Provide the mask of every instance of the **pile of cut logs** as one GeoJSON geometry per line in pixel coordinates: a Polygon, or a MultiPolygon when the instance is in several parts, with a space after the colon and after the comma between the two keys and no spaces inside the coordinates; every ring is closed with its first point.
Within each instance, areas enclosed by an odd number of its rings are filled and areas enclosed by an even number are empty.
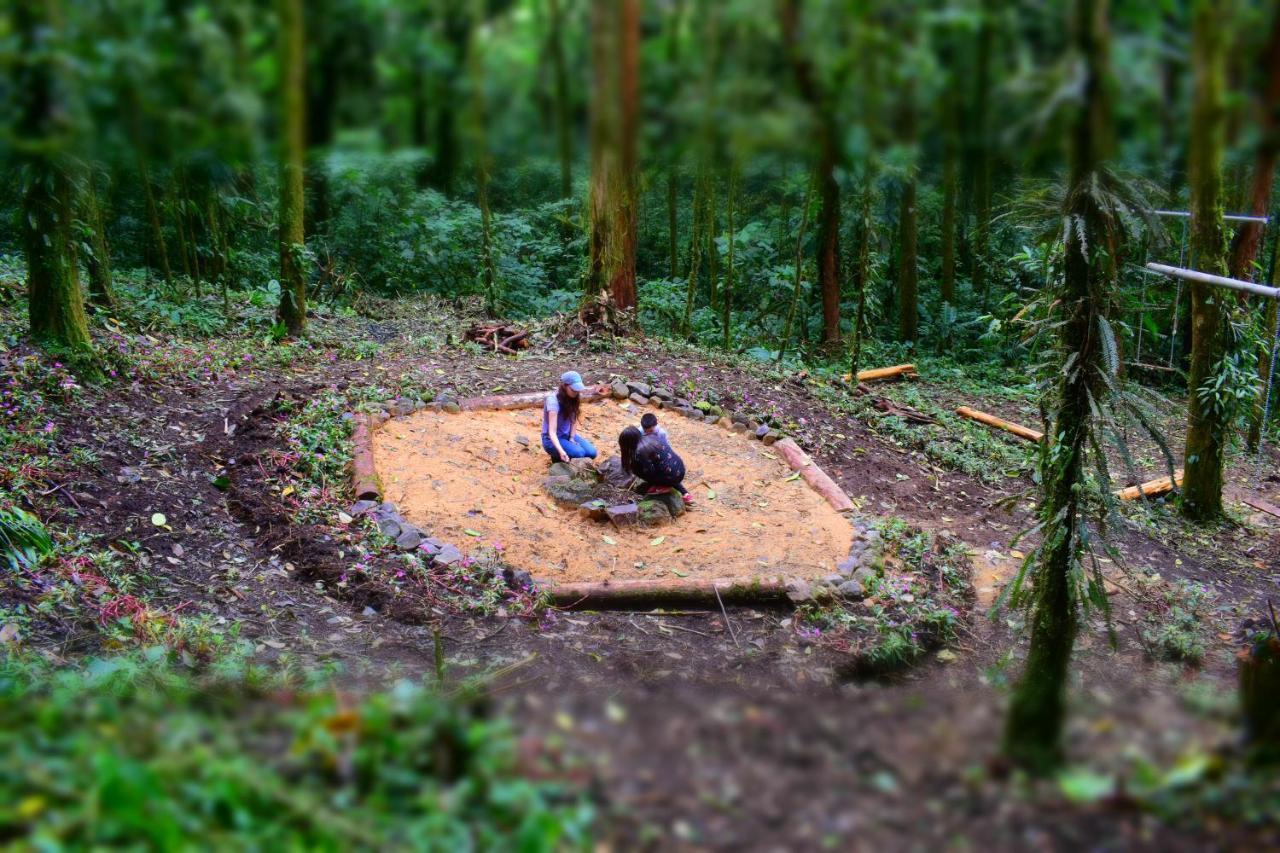
{"type": "Polygon", "coordinates": [[[495,322],[473,324],[464,335],[466,340],[476,342],[496,352],[514,355],[517,350],[528,348],[530,331],[516,326],[495,322]]]}

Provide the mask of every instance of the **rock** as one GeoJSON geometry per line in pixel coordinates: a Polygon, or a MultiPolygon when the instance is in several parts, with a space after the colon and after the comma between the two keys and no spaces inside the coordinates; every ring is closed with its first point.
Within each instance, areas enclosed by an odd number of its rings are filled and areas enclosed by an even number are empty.
{"type": "Polygon", "coordinates": [[[437,539],[431,538],[427,538],[419,544],[419,549],[429,557],[433,557],[437,555],[441,552],[444,543],[437,539]]]}
{"type": "Polygon", "coordinates": [[[418,548],[422,541],[422,535],[416,528],[409,526],[402,529],[401,533],[396,539],[395,546],[401,551],[408,552],[418,548]]]}
{"type": "Polygon", "coordinates": [[[584,502],[579,506],[578,511],[580,518],[598,521],[603,521],[607,520],[607,505],[603,500],[598,498],[584,502]]]}
{"type": "Polygon", "coordinates": [[[405,398],[397,398],[392,404],[390,410],[393,415],[399,417],[410,415],[416,410],[412,400],[405,398]]]}
{"type": "Polygon", "coordinates": [[[862,600],[865,596],[865,592],[863,586],[856,581],[851,579],[843,582],[839,584],[836,590],[839,595],[844,598],[854,600],[862,600]]]}
{"type": "Polygon", "coordinates": [[[457,414],[461,412],[461,406],[456,402],[449,401],[442,405],[443,410],[451,414],[457,414]]]}
{"type": "Polygon", "coordinates": [[[397,518],[385,517],[378,521],[379,532],[388,537],[393,539],[398,538],[402,531],[402,527],[400,522],[397,518]]]}
{"type": "Polygon", "coordinates": [[[828,586],[835,588],[838,587],[845,582],[845,578],[839,574],[831,574],[823,577],[823,583],[828,586]]]}
{"type": "Polygon", "coordinates": [[[670,491],[649,496],[645,499],[659,501],[665,505],[671,517],[676,518],[680,517],[685,511],[685,505],[682,497],[675,489],[670,491]]]}
{"type": "Polygon", "coordinates": [[[656,408],[660,409],[664,407],[665,403],[662,399],[656,396],[650,396],[648,400],[648,404],[656,408]]]}
{"type": "Polygon", "coordinates": [[[586,458],[574,458],[568,463],[574,478],[588,482],[595,483],[599,481],[600,475],[595,466],[594,460],[586,458]]]}
{"type": "Polygon", "coordinates": [[[807,602],[813,600],[813,592],[811,584],[807,581],[793,578],[786,581],[785,588],[787,597],[793,603],[797,604],[807,602]]]}
{"type": "Polygon", "coordinates": [[[378,503],[370,500],[359,500],[350,506],[347,512],[354,518],[365,514],[373,510],[378,507],[378,503]]]}
{"type": "Polygon", "coordinates": [[[731,414],[732,423],[748,425],[750,419],[743,414],[737,413],[736,412],[731,414]]]}
{"type": "Polygon", "coordinates": [[[354,413],[347,411],[341,414],[340,420],[344,422],[350,422],[354,420],[354,413]]]}
{"type": "Polygon", "coordinates": [[[856,556],[851,555],[837,565],[837,572],[843,576],[849,576],[860,567],[860,558],[856,556]]]}
{"type": "Polygon", "coordinates": [[[515,437],[515,442],[526,448],[530,446],[530,439],[526,436],[521,435],[515,437]]]}
{"type": "Polygon", "coordinates": [[[552,476],[545,479],[543,485],[544,490],[558,503],[569,508],[576,508],[581,504],[592,497],[593,485],[578,479],[552,476]]]}
{"type": "Polygon", "coordinates": [[[569,463],[561,462],[553,462],[548,471],[548,475],[554,477],[560,476],[565,477],[573,476],[574,470],[569,463]]]}
{"type": "Polygon", "coordinates": [[[858,583],[861,589],[865,590],[870,583],[878,577],[876,571],[868,567],[864,566],[854,571],[849,581],[858,583]]]}
{"type": "Polygon", "coordinates": [[[646,499],[638,503],[638,513],[640,523],[646,526],[659,526],[672,520],[671,514],[665,502],[653,499],[646,499]]]}
{"type": "Polygon", "coordinates": [[[687,399],[678,397],[674,401],[675,405],[686,408],[692,407],[692,404],[687,399]]]}
{"type": "Polygon", "coordinates": [[[609,520],[614,526],[620,528],[637,526],[639,518],[639,508],[635,502],[607,507],[606,514],[609,520]]]}
{"type": "Polygon", "coordinates": [[[721,407],[716,405],[712,405],[708,411],[707,409],[708,414],[713,415],[711,416],[721,417],[725,416],[725,412],[721,407]]]}
{"type": "Polygon", "coordinates": [[[627,386],[633,394],[632,399],[637,394],[645,398],[652,396],[652,391],[649,385],[639,382],[626,382],[627,386]]]}
{"type": "Polygon", "coordinates": [[[774,444],[783,437],[781,433],[776,430],[769,430],[761,439],[762,443],[767,446],[770,446],[774,444]]]}
{"type": "Polygon", "coordinates": [[[770,428],[766,425],[758,425],[753,432],[754,438],[762,440],[770,432],[770,428]]]}
{"type": "Polygon", "coordinates": [[[619,381],[614,381],[610,387],[610,391],[613,398],[619,400],[626,400],[629,396],[631,392],[627,385],[619,381]]]}
{"type": "Polygon", "coordinates": [[[652,390],[652,395],[657,397],[664,401],[672,401],[675,397],[674,393],[670,388],[658,386],[652,390]]]}
{"type": "Polygon", "coordinates": [[[455,565],[461,563],[463,559],[463,555],[457,547],[451,544],[445,544],[440,549],[438,554],[434,558],[434,562],[444,565],[455,565]]]}
{"type": "Polygon", "coordinates": [[[712,415],[704,417],[704,422],[708,424],[713,425],[717,424],[721,420],[719,416],[712,415]]]}
{"type": "Polygon", "coordinates": [[[531,574],[525,570],[516,569],[504,571],[504,578],[510,586],[516,589],[530,589],[533,585],[533,579],[531,574]]]}
{"type": "Polygon", "coordinates": [[[634,479],[633,475],[627,473],[622,470],[620,457],[611,456],[599,465],[598,469],[606,482],[618,488],[626,488],[634,479]]]}
{"type": "Polygon", "coordinates": [[[370,416],[373,426],[380,426],[386,423],[391,417],[388,411],[383,410],[379,410],[370,416]]]}
{"type": "Polygon", "coordinates": [[[452,390],[447,389],[439,392],[434,395],[433,400],[435,402],[442,403],[455,402],[459,399],[456,392],[452,390]]]}
{"type": "Polygon", "coordinates": [[[682,412],[689,418],[696,421],[703,421],[705,417],[702,412],[696,409],[687,409],[682,412]]]}
{"type": "Polygon", "coordinates": [[[731,428],[734,432],[741,433],[747,433],[750,429],[749,425],[745,423],[734,421],[731,428]]]}
{"type": "Polygon", "coordinates": [[[648,405],[649,399],[637,392],[633,392],[629,397],[632,402],[638,405],[648,405]]]}
{"type": "Polygon", "coordinates": [[[414,398],[413,401],[414,411],[422,411],[428,407],[428,403],[420,399],[414,398]]]}

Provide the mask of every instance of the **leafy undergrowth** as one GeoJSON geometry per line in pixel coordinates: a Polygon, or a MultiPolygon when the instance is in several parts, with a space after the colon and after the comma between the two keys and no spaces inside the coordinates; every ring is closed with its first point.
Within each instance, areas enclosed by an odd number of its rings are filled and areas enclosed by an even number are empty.
{"type": "Polygon", "coordinates": [[[797,607],[794,624],[801,639],[844,653],[841,675],[852,678],[884,676],[912,666],[930,651],[939,650],[938,658],[946,662],[956,657],[946,646],[954,641],[972,603],[971,564],[966,546],[946,536],[910,527],[899,519],[883,519],[876,528],[885,549],[864,583],[865,598],[860,601],[821,601],[797,607]]]}
{"type": "Polygon", "coordinates": [[[0,842],[41,849],[94,848],[122,845],[180,850],[198,839],[200,846],[217,849],[588,849],[593,809],[553,768],[523,766],[510,728],[486,715],[482,695],[466,689],[447,695],[405,680],[385,691],[354,697],[319,686],[287,682],[231,655],[203,675],[171,663],[167,651],[156,647],[130,656],[91,660],[82,668],[53,669],[41,663],[11,659],[0,664],[0,828],[0,842]]]}

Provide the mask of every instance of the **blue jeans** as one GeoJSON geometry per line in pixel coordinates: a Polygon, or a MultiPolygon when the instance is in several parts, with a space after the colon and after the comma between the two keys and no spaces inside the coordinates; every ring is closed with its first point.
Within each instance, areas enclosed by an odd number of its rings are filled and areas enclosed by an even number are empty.
{"type": "MultiPolygon", "coordinates": [[[[597,458],[598,452],[594,446],[586,437],[579,434],[572,439],[560,438],[560,444],[566,454],[571,458],[597,458]]],[[[542,445],[544,449],[551,457],[554,462],[561,461],[555,446],[547,435],[542,438],[542,445]]]]}

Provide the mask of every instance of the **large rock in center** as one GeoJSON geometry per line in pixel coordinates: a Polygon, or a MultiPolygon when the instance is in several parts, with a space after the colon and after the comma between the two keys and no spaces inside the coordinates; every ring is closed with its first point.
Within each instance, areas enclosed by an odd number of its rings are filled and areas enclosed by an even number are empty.
{"type": "Polygon", "coordinates": [[[583,503],[591,499],[593,491],[593,483],[574,478],[559,476],[549,476],[543,482],[543,489],[559,504],[568,508],[576,509],[583,503]]]}

